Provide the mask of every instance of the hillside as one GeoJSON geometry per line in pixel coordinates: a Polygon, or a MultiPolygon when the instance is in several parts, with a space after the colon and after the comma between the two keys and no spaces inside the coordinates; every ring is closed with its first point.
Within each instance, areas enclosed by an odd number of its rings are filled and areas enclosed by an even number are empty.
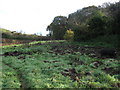
{"type": "Polygon", "coordinates": [[[17,44],[26,43],[34,41],[43,40],[50,40],[51,38],[46,36],[42,36],[31,34],[24,34],[19,32],[13,31],[8,30],[3,28],[0,28],[0,32],[2,35],[2,43],[0,43],[4,46],[5,45],[17,44]]]}

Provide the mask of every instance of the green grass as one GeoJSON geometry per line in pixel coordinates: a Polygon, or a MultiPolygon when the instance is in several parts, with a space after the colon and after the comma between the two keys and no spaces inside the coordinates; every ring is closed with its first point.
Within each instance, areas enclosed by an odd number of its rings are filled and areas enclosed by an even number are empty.
{"type": "MultiPolygon", "coordinates": [[[[34,88],[118,88],[118,84],[120,84],[120,81],[117,79],[120,77],[119,74],[112,74],[106,73],[103,69],[107,67],[112,67],[115,69],[117,69],[119,65],[119,64],[118,60],[112,59],[99,59],[90,57],[86,55],[80,55],[82,54],[77,52],[73,54],[69,54],[59,55],[61,54],[56,55],[55,53],[49,53],[54,51],[51,51],[51,46],[54,46],[54,44],[50,45],[51,44],[39,45],[35,45],[33,44],[41,43],[45,43],[47,42],[38,41],[40,42],[35,42],[29,43],[32,45],[22,45],[15,47],[10,46],[8,47],[4,47],[2,53],[9,52],[17,51],[19,52],[26,53],[31,52],[31,55],[27,54],[22,54],[18,56],[2,56],[3,70],[3,83],[2,88],[21,88],[19,87],[23,84],[26,84],[21,87],[34,88]],[[72,80],[70,76],[65,76],[61,74],[61,72],[65,72],[65,70],[73,69],[73,67],[76,70],[77,74],[81,74],[80,75],[75,77],[79,79],[80,80],[72,80]],[[78,59],[84,63],[85,64],[78,65],[80,64],[75,63],[75,58],[80,58],[78,59]],[[100,65],[97,67],[94,63],[98,61],[102,61],[102,65],[100,65]],[[91,73],[87,75],[86,73],[91,73]],[[22,83],[21,81],[22,79],[22,83]]],[[[67,44],[69,45],[74,43],[64,42],[65,43],[61,45],[65,45],[67,44]]],[[[82,44],[84,47],[86,44],[87,43],[82,44]]],[[[61,42],[62,41],[55,41],[57,42],[61,42]]],[[[74,72],[73,75],[74,76],[75,76],[74,72]]]]}
{"type": "Polygon", "coordinates": [[[21,83],[20,82],[14,69],[4,64],[3,63],[2,71],[3,75],[2,73],[2,79],[3,77],[2,82],[3,84],[1,85],[5,88],[20,88],[21,83]]]}
{"type": "Polygon", "coordinates": [[[98,36],[97,38],[91,39],[87,41],[74,42],[71,44],[77,44],[81,46],[97,46],[111,48],[119,48],[118,43],[119,42],[118,37],[120,36],[116,35],[105,35],[103,36],[98,36]]]}
{"type": "Polygon", "coordinates": [[[23,44],[16,44],[10,45],[0,46],[0,48],[5,48],[15,46],[21,46],[30,45],[28,44],[32,45],[40,43],[42,44],[52,42],[65,42],[65,40],[50,40],[52,41],[48,40],[50,41],[34,41],[29,43],[23,44]]]}

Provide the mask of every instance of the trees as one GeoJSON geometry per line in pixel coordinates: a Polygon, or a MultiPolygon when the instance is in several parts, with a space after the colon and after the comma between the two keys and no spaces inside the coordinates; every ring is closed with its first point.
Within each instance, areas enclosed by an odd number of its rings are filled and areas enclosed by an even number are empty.
{"type": "Polygon", "coordinates": [[[115,46],[116,47],[120,49],[120,1],[116,3],[112,3],[112,5],[110,2],[110,4],[106,6],[106,11],[107,11],[110,18],[111,18],[110,29],[110,31],[111,29],[110,34],[117,35],[117,39],[115,44],[114,42],[115,46]]]}
{"type": "Polygon", "coordinates": [[[95,12],[99,10],[99,8],[95,6],[90,6],[83,8],[84,9],[76,10],[78,11],[71,14],[69,14],[68,20],[68,24],[69,28],[71,28],[74,32],[74,40],[77,41],[81,41],[85,40],[90,39],[89,37],[90,35],[88,33],[88,27],[87,22],[89,21],[89,17],[90,19],[94,14],[95,12]]]}
{"type": "Polygon", "coordinates": [[[120,35],[120,28],[119,30],[120,24],[120,1],[114,4],[109,4],[111,5],[107,7],[108,10],[110,15],[113,20],[112,24],[113,28],[113,32],[111,33],[118,34],[119,33],[120,35]]]}
{"type": "MultiPolygon", "coordinates": [[[[116,39],[117,40],[118,40],[117,43],[120,47],[120,28],[119,30],[120,22],[120,0],[119,2],[111,4],[112,3],[104,4],[107,6],[98,6],[100,7],[93,6],[89,6],[76,11],[76,12],[69,14],[68,18],[63,16],[59,16],[55,17],[52,23],[48,26],[47,30],[50,31],[49,35],[56,39],[63,39],[63,35],[65,39],[65,37],[67,32],[65,31],[70,29],[73,30],[74,34],[74,40],[77,41],[84,41],[96,38],[97,37],[108,36],[112,38],[114,38],[115,35],[115,40],[111,41],[111,40],[108,42],[112,43],[110,42],[114,43],[116,39]],[[117,38],[116,38],[116,34],[119,37],[117,38]]],[[[68,33],[67,35],[69,35],[68,33]]]]}
{"type": "Polygon", "coordinates": [[[108,19],[107,16],[106,17],[104,13],[103,13],[99,10],[100,11],[96,11],[93,16],[92,16],[88,22],[88,27],[89,31],[91,34],[91,36],[95,37],[99,35],[103,35],[107,32],[105,31],[106,29],[106,24],[108,23],[106,23],[108,19]]]}
{"type": "Polygon", "coordinates": [[[84,41],[89,39],[88,30],[87,25],[85,24],[81,24],[83,25],[79,25],[75,27],[74,28],[74,41],[84,41]]]}
{"type": "Polygon", "coordinates": [[[94,6],[90,6],[86,7],[82,9],[76,11],[76,12],[69,14],[68,18],[68,22],[69,28],[73,29],[78,26],[86,23],[91,16],[93,16],[93,13],[98,10],[98,7],[94,6]]]}
{"type": "Polygon", "coordinates": [[[50,33],[48,34],[51,36],[55,39],[63,39],[63,37],[65,33],[68,28],[67,27],[67,17],[62,16],[59,16],[55,17],[53,21],[47,28],[47,29],[50,33]]]}

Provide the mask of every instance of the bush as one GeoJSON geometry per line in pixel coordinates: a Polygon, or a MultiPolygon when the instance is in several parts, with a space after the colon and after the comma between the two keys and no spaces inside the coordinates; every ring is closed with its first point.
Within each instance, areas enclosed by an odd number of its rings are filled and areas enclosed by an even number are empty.
{"type": "Polygon", "coordinates": [[[89,36],[88,30],[86,25],[79,25],[81,26],[76,26],[74,29],[74,41],[84,41],[90,39],[89,36]]]}
{"type": "Polygon", "coordinates": [[[2,38],[12,38],[12,35],[8,33],[2,32],[2,38]]]}
{"type": "Polygon", "coordinates": [[[95,12],[93,16],[89,19],[87,24],[88,24],[89,33],[91,34],[91,38],[95,38],[99,36],[101,36],[107,34],[107,31],[106,30],[109,26],[108,27],[109,19],[103,12],[99,11],[98,11],[96,12],[95,12]]]}
{"type": "Polygon", "coordinates": [[[64,39],[70,41],[72,41],[74,37],[74,32],[70,29],[71,30],[67,30],[64,36],[64,39]]]}

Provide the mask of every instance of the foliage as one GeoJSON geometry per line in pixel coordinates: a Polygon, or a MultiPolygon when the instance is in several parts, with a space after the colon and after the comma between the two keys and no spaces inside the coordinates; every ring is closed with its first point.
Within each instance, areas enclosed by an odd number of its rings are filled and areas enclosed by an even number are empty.
{"type": "Polygon", "coordinates": [[[88,21],[88,26],[89,32],[93,38],[94,37],[95,37],[106,34],[106,33],[105,29],[106,25],[107,20],[106,22],[107,18],[102,12],[98,11],[96,12],[95,12],[93,17],[88,21]]]}
{"type": "Polygon", "coordinates": [[[89,7],[85,7],[81,9],[76,11],[76,12],[69,14],[68,18],[68,22],[69,28],[73,29],[74,26],[80,25],[86,23],[88,19],[92,16],[94,12],[98,10],[98,7],[94,6],[87,6],[89,7]]]}
{"type": "Polygon", "coordinates": [[[47,30],[50,32],[49,37],[41,37],[30,35],[24,35],[20,33],[10,32],[7,30],[0,29],[4,34],[3,35],[4,37],[9,38],[26,39],[23,37],[29,38],[31,37],[38,40],[44,39],[47,40],[51,37],[55,39],[63,39],[63,37],[68,40],[72,40],[74,35],[74,41],[80,41],[78,42],[65,42],[65,40],[57,41],[58,40],[44,41],[37,41],[25,44],[14,45],[10,46],[3,46],[1,55],[2,57],[2,68],[3,74],[2,85],[2,89],[13,88],[21,88],[19,89],[28,88],[83,88],[116,88],[120,89],[120,80],[119,69],[118,71],[119,66],[120,52],[116,48],[118,57],[114,58],[103,58],[99,56],[99,50],[106,48],[112,48],[119,47],[120,43],[119,22],[120,15],[119,11],[120,2],[111,4],[106,7],[100,7],[92,6],[86,7],[74,13],[70,14],[68,18],[63,16],[59,16],[55,17],[52,23],[48,26],[47,30]],[[15,34],[15,37],[11,36],[15,34]]]}
{"type": "Polygon", "coordinates": [[[48,34],[53,37],[55,39],[63,39],[63,37],[67,29],[67,17],[62,16],[58,16],[56,17],[55,17],[52,23],[47,27],[47,31],[51,32],[48,34]]]}
{"type": "Polygon", "coordinates": [[[69,41],[73,41],[74,36],[74,32],[71,30],[67,30],[64,36],[64,39],[69,41]]]}
{"type": "MultiPolygon", "coordinates": [[[[5,39],[7,39],[14,40],[12,39],[17,40],[27,40],[25,41],[30,40],[49,40],[52,38],[50,37],[44,36],[40,36],[32,34],[24,34],[20,32],[12,31],[6,29],[0,28],[0,33],[2,34],[2,38],[5,39]]],[[[3,43],[4,43],[4,42],[3,41],[3,43]]],[[[13,43],[14,43],[14,42],[13,41],[13,43]]]]}
{"type": "Polygon", "coordinates": [[[118,37],[116,44],[115,42],[116,45],[114,46],[120,49],[119,45],[120,47],[120,28],[119,30],[120,26],[119,28],[120,24],[120,16],[119,18],[120,14],[120,1],[118,2],[113,4],[109,4],[106,8],[108,12],[108,13],[112,19],[110,24],[111,26],[111,34],[117,34],[118,35],[117,39],[118,37]]]}
{"type": "Polygon", "coordinates": [[[116,34],[114,33],[119,34],[120,34],[119,28],[120,24],[120,16],[119,18],[120,14],[120,1],[114,4],[111,4],[106,7],[108,11],[109,14],[113,20],[112,23],[113,29],[112,27],[113,31],[112,33],[116,34]]]}
{"type": "Polygon", "coordinates": [[[15,71],[15,70],[8,66],[4,64],[3,63],[2,71],[3,75],[2,73],[2,79],[3,77],[2,82],[3,84],[1,85],[5,88],[20,88],[21,83],[20,82],[15,71]]]}
{"type": "MultiPolygon", "coordinates": [[[[52,49],[54,47],[60,46],[61,41],[56,41],[56,43],[52,41],[49,41],[49,43],[45,41],[43,45],[36,45],[41,42],[38,41],[33,43],[14,47],[13,46],[5,47],[3,48],[2,53],[18,51],[16,52],[22,52],[21,55],[15,56],[14,57],[15,52],[12,56],[2,56],[3,74],[3,78],[2,83],[3,83],[2,87],[3,89],[10,88],[56,88],[116,88],[120,87],[118,85],[120,82],[118,79],[120,74],[116,73],[114,74],[112,73],[109,74],[103,70],[106,68],[113,68],[115,69],[108,72],[110,72],[114,71],[119,66],[118,63],[119,61],[115,59],[101,59],[89,57],[88,55],[83,55],[79,52],[70,53],[66,53],[62,55],[60,54],[56,55],[52,49]],[[102,64],[97,67],[94,63],[98,61],[102,63],[102,64]],[[76,60],[79,60],[84,63],[80,65],[78,64],[80,63],[76,63],[76,60]],[[73,80],[72,76],[76,76],[75,75],[81,75],[75,78],[77,80],[73,80]],[[62,73],[66,73],[64,72],[68,73],[68,76],[63,75],[62,73]],[[75,71],[73,72],[72,70],[76,70],[76,73],[75,71]],[[70,70],[72,71],[67,71],[70,70]]],[[[74,42],[73,44],[69,42],[62,42],[62,47],[72,45],[75,47],[76,44],[74,42]]],[[[86,46],[86,43],[83,43],[83,46],[86,46]]],[[[66,51],[70,51],[68,50],[66,49],[66,51]]],[[[59,49],[62,50],[62,48],[59,49]]]]}
{"type": "Polygon", "coordinates": [[[74,28],[74,35],[75,33],[74,37],[74,41],[84,41],[88,39],[90,39],[87,26],[83,24],[82,25],[78,25],[75,27],[74,28]]]}
{"type": "MultiPolygon", "coordinates": [[[[113,3],[107,3],[97,7],[98,6],[91,6],[85,7],[76,11],[77,12],[72,13],[68,15],[68,18],[65,17],[67,19],[61,20],[59,20],[59,18],[63,18],[64,16],[59,16],[54,18],[54,20],[48,27],[48,31],[50,31],[50,35],[55,38],[58,39],[64,39],[59,37],[63,37],[67,29],[70,29],[74,31],[74,41],[80,41],[78,42],[85,41],[90,41],[90,40],[98,37],[107,36],[111,38],[115,38],[111,36],[117,35],[118,36],[115,41],[117,41],[114,46],[117,48],[119,48],[120,44],[120,28],[119,30],[120,22],[120,4],[120,0],[119,2],[113,3]],[[61,25],[60,22],[65,24],[60,29],[61,25]],[[60,24],[57,24],[58,23],[60,24]]],[[[111,39],[109,39],[109,42],[111,42],[111,39]]],[[[99,39],[98,42],[101,42],[99,39]]],[[[105,38],[102,40],[106,40],[105,38]]]]}

